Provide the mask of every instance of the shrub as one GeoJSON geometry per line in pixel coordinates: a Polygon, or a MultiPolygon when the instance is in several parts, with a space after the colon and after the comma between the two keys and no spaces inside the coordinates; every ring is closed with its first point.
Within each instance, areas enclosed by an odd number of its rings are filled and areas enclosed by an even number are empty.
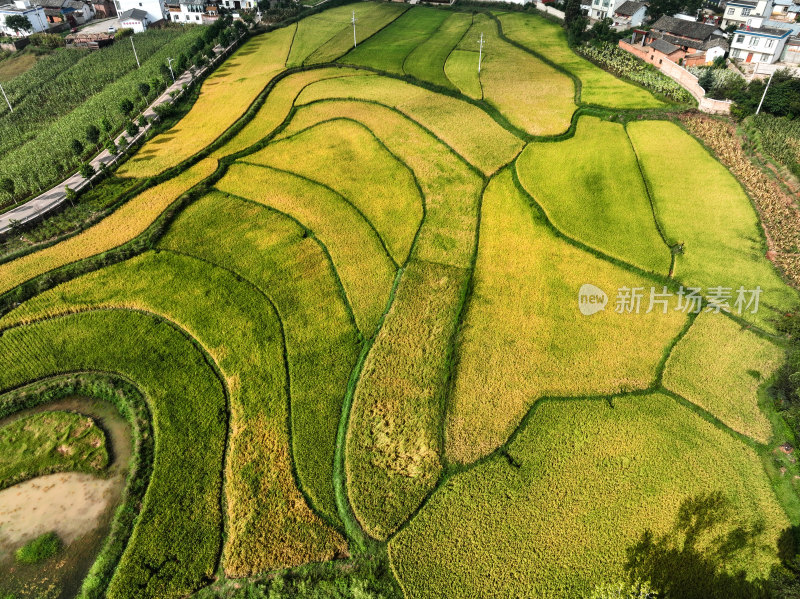
{"type": "Polygon", "coordinates": [[[25,564],[35,564],[46,560],[55,555],[62,549],[63,545],[58,536],[53,532],[49,532],[44,534],[28,543],[16,551],[15,556],[18,563],[25,564]]]}

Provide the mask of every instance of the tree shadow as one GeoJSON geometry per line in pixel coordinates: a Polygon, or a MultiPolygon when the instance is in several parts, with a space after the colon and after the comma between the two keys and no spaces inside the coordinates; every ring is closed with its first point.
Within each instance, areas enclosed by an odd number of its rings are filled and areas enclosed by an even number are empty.
{"type": "MultiPolygon", "coordinates": [[[[657,538],[650,530],[645,531],[637,542],[627,550],[626,572],[632,580],[648,580],[659,593],[659,599],[735,599],[766,598],[771,596],[767,579],[747,580],[747,572],[733,565],[743,563],[766,548],[759,540],[764,524],[744,525],[735,521],[735,512],[726,497],[720,491],[690,497],[682,503],[672,529],[657,538]]],[[[789,548],[789,537],[783,538],[784,547],[778,549],[785,555],[794,550],[793,539],[789,548]]]]}

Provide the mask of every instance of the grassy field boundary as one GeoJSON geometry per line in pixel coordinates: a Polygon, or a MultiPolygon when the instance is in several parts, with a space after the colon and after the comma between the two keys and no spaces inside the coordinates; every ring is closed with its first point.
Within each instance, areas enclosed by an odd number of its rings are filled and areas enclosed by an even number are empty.
{"type": "Polygon", "coordinates": [[[120,503],[115,509],[110,531],[84,580],[78,598],[83,599],[97,599],[103,597],[138,520],[139,508],[148,487],[153,468],[154,448],[154,438],[152,432],[152,417],[148,409],[144,394],[128,378],[112,373],[83,371],[49,377],[25,384],[0,395],[0,415],[7,416],[29,408],[47,404],[72,395],[80,395],[106,401],[114,406],[131,427],[133,450],[128,472],[120,503]]]}
{"type": "Polygon", "coordinates": [[[626,139],[634,155],[639,173],[644,185],[645,190],[651,210],[653,216],[653,220],[660,237],[671,253],[670,262],[670,268],[668,278],[672,278],[674,274],[675,268],[677,244],[671,244],[667,238],[662,224],[657,211],[651,190],[651,184],[644,171],[640,157],[628,133],[627,127],[627,123],[622,124],[626,139]]]}

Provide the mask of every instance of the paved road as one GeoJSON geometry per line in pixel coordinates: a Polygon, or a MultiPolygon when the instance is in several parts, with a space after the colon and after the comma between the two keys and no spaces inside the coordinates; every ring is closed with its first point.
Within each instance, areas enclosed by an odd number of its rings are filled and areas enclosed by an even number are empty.
{"type": "MultiPolygon", "coordinates": [[[[89,184],[88,180],[76,173],[58,185],[21,205],[0,214],[0,236],[12,228],[12,221],[17,221],[21,224],[34,220],[52,210],[66,201],[65,187],[78,191],[82,189],[89,184]]],[[[143,113],[148,122],[147,126],[141,129],[134,139],[128,142],[137,141],[152,127],[152,121],[156,114],[154,108],[159,105],[172,101],[170,93],[180,94],[183,85],[189,83],[193,78],[201,75],[212,66],[208,65],[193,77],[189,69],[184,73],[157,98],[143,113]]],[[[119,153],[111,154],[108,150],[104,150],[90,162],[97,172],[101,163],[111,165],[119,159],[119,153]]],[[[118,147],[121,136],[128,136],[123,132],[115,141],[118,147]]],[[[223,51],[218,46],[216,50],[218,55],[223,51]]]]}

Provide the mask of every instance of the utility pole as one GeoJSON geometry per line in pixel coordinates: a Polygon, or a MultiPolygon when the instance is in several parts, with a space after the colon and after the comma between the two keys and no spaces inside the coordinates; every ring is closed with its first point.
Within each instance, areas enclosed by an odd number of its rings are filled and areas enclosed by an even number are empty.
{"type": "Polygon", "coordinates": [[[133,36],[131,36],[130,39],[134,54],[134,55],[136,59],[138,69],[139,68],[141,68],[140,62],[138,58],[138,55],[136,51],[133,39],[133,36]]]}
{"type": "Polygon", "coordinates": [[[482,54],[482,50],[484,43],[484,39],[483,34],[482,32],[480,37],[479,44],[479,59],[478,68],[478,72],[479,74],[481,70],[482,54]]]}
{"type": "Polygon", "coordinates": [[[769,78],[767,85],[763,93],[757,109],[755,113],[757,116],[759,113],[770,85],[775,72],[776,71],[773,71],[769,78]]]}
{"type": "Polygon", "coordinates": [[[175,78],[173,69],[172,68],[172,62],[175,60],[172,58],[168,58],[168,65],[173,81],[174,82],[175,82],[175,78]]]}
{"type": "Polygon", "coordinates": [[[13,112],[13,108],[9,101],[5,92],[1,84],[0,85],[0,92],[2,92],[4,98],[11,112],[13,112]]]}
{"type": "Polygon", "coordinates": [[[356,12],[352,11],[352,18],[353,32],[354,44],[354,48],[357,47],[356,32],[356,20],[355,13],[356,12]]]}

